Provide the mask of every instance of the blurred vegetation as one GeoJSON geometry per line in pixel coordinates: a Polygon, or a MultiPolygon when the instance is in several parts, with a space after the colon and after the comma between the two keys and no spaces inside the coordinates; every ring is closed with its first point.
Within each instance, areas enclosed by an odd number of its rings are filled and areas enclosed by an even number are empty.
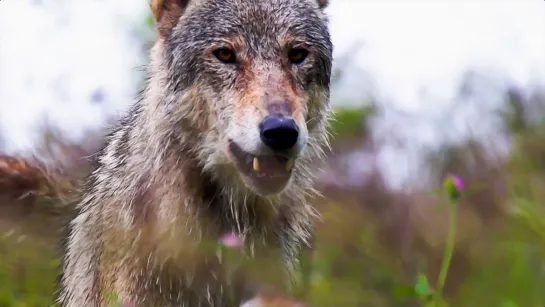
{"type": "Polygon", "coordinates": [[[57,270],[59,263],[55,249],[50,245],[44,244],[35,240],[24,239],[24,237],[16,237],[5,233],[0,242],[0,306],[16,306],[21,307],[26,306],[47,307],[51,306],[52,298],[56,286],[57,270]]]}
{"type": "MultiPolygon", "coordinates": [[[[330,129],[335,137],[325,174],[317,183],[325,198],[316,201],[324,219],[318,226],[317,251],[314,259],[310,290],[304,299],[312,306],[374,307],[431,306],[472,307],[545,307],[545,99],[543,94],[524,99],[515,89],[505,92],[505,107],[500,115],[509,143],[509,153],[503,154],[489,144],[474,140],[445,145],[428,153],[425,162],[434,179],[425,190],[419,187],[401,191],[388,188],[382,173],[377,168],[365,176],[361,182],[349,182],[341,156],[350,152],[365,151],[377,155],[379,147],[370,136],[373,128],[371,119],[378,113],[374,103],[367,107],[338,109],[330,129]],[[449,213],[436,207],[447,200],[433,191],[441,188],[443,180],[450,174],[461,176],[470,191],[458,201],[455,246],[444,290],[445,303],[421,302],[415,296],[425,296],[433,291],[441,268],[449,225],[449,213]]],[[[51,306],[58,271],[59,225],[52,223],[42,223],[34,216],[6,209],[18,204],[8,204],[0,201],[0,307],[51,306]],[[30,232],[28,227],[20,225],[32,225],[43,230],[30,232]]],[[[65,167],[75,174],[87,173],[89,167],[80,159],[100,147],[102,139],[95,137],[87,144],[67,144],[59,133],[48,131],[43,156],[64,157],[65,167]]],[[[375,166],[372,157],[358,162],[375,166]]],[[[146,21],[149,27],[153,26],[151,19],[146,21]]]]}
{"type": "MultiPolygon", "coordinates": [[[[440,269],[449,225],[447,212],[436,209],[446,198],[433,192],[448,174],[456,174],[463,179],[471,193],[466,193],[458,202],[457,213],[458,219],[454,253],[444,292],[448,305],[430,304],[425,306],[543,306],[545,300],[545,226],[545,112],[541,120],[528,120],[524,111],[501,113],[510,137],[511,149],[508,155],[498,158],[492,147],[470,140],[430,152],[427,161],[438,184],[431,184],[427,190],[398,191],[389,189],[379,171],[369,174],[362,183],[347,182],[335,157],[341,152],[361,150],[373,145],[367,135],[372,126],[369,119],[375,115],[374,108],[338,109],[331,129],[336,137],[333,143],[336,152],[331,155],[325,176],[336,176],[333,180],[319,179],[318,186],[326,197],[316,202],[323,216],[323,222],[319,224],[317,249],[310,278],[312,286],[305,299],[312,306],[420,306],[419,300],[409,297],[433,291],[440,269]]],[[[0,240],[0,306],[51,306],[58,268],[58,237],[52,229],[46,234],[29,233],[30,228],[12,226],[28,224],[29,215],[10,216],[5,213],[0,221],[2,233],[0,240]]],[[[65,144],[50,131],[43,146],[50,155],[58,155],[59,147],[72,162],[64,165],[74,169],[87,169],[78,158],[99,147],[102,142],[96,141],[85,149],[65,144]]],[[[516,105],[523,110],[538,103],[545,105],[545,101],[519,101],[516,105]]],[[[511,94],[506,92],[506,106],[513,105],[511,94]]],[[[42,224],[42,229],[60,227],[42,224]]],[[[33,217],[32,224],[40,223],[33,217]]]]}

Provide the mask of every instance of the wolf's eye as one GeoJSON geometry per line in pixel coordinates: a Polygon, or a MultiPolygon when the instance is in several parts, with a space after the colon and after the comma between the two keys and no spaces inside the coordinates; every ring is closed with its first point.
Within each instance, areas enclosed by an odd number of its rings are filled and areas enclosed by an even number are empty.
{"type": "Polygon", "coordinates": [[[213,53],[219,61],[224,62],[222,63],[232,64],[236,62],[236,56],[233,50],[232,50],[228,48],[221,48],[214,50],[213,53]]]}
{"type": "Polygon", "coordinates": [[[301,63],[307,58],[308,54],[308,50],[307,50],[303,48],[293,48],[288,51],[288,57],[291,63],[294,64],[299,64],[301,63]]]}

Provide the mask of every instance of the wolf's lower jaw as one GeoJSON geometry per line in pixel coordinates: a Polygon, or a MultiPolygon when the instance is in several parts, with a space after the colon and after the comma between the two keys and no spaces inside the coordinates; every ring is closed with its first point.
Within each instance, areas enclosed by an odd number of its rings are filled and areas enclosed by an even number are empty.
{"type": "Polygon", "coordinates": [[[265,196],[279,193],[283,191],[289,182],[291,177],[295,159],[291,159],[278,155],[266,155],[254,156],[244,151],[235,142],[229,142],[229,149],[231,157],[246,184],[258,193],[265,196]]]}

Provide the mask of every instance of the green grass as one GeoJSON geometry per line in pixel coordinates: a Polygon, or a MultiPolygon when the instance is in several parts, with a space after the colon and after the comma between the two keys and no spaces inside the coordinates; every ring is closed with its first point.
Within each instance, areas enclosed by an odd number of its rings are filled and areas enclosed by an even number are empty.
{"type": "Polygon", "coordinates": [[[21,241],[20,238],[12,236],[3,236],[0,240],[0,306],[5,307],[21,307],[25,306],[40,307],[48,307],[52,305],[53,301],[52,297],[55,290],[57,273],[58,273],[59,262],[56,257],[56,252],[52,247],[32,241],[26,240],[21,241]]]}

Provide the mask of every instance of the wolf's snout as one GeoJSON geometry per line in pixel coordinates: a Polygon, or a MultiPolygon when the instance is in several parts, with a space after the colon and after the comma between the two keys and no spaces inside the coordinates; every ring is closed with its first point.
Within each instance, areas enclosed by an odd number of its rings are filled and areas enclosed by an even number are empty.
{"type": "Polygon", "coordinates": [[[293,118],[284,116],[280,114],[274,114],[266,117],[260,125],[260,137],[263,143],[271,149],[275,151],[282,151],[291,149],[296,145],[299,137],[299,128],[293,118]]]}

